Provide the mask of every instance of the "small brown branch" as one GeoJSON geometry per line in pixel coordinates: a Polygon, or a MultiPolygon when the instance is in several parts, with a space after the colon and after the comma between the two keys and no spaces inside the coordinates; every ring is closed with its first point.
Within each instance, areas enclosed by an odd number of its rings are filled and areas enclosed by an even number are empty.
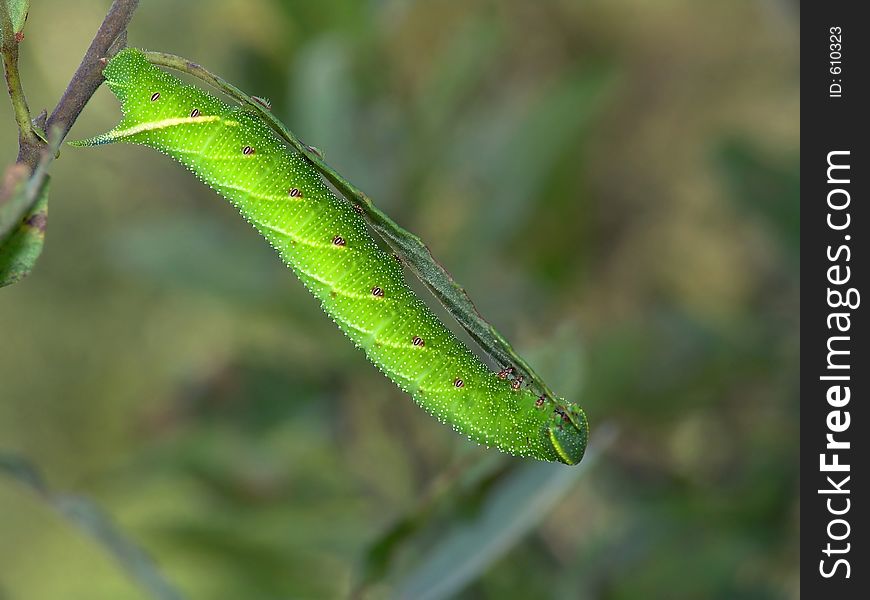
{"type": "MultiPolygon", "coordinates": [[[[117,41],[122,38],[140,0],[114,0],[108,12],[65,91],[46,123],[46,130],[57,127],[62,141],[83,109],[103,80],[101,59],[110,56],[111,52],[119,50],[117,41]]],[[[38,162],[40,153],[46,146],[41,141],[37,143],[26,143],[21,146],[18,158],[19,162],[27,163],[32,169],[38,162]]]]}

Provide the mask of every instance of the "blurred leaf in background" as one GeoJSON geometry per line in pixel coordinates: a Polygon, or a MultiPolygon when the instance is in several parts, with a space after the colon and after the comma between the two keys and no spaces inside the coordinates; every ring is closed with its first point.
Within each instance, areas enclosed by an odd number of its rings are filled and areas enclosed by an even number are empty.
{"type": "MultiPolygon", "coordinates": [[[[8,198],[0,197],[0,288],[16,283],[28,275],[32,270],[43,249],[47,222],[49,181],[47,177],[39,182],[22,182],[19,190],[11,192],[8,198]]],[[[13,170],[20,165],[16,165],[9,170],[13,170]]]]}
{"type": "MultiPolygon", "coordinates": [[[[555,389],[586,407],[595,441],[612,425],[616,438],[582,476],[569,475],[542,515],[509,500],[512,488],[543,468],[473,446],[423,412],[365,361],[234,209],[165,157],[138,147],[64,151],[52,167],[52,225],[38,269],[22,282],[0,290],[0,447],[36,464],[50,485],[94,500],[182,593],[195,598],[344,598],[369,573],[365,598],[413,596],[426,581],[458,582],[452,564],[431,558],[455,543],[455,556],[489,553],[450,593],[463,598],[798,598],[798,319],[798,5],[763,1],[709,2],[446,0],[429,1],[153,0],[141,5],[129,30],[129,44],[173,52],[203,64],[251,93],[272,99],[274,113],[401,224],[422,237],[489,318],[555,389]],[[477,529],[496,506],[505,529],[477,529]]],[[[12,480],[0,478],[0,598],[147,598],[102,548],[70,526],[12,480]]],[[[33,111],[55,104],[109,3],[45,1],[32,4],[20,63],[33,111]]],[[[73,138],[105,130],[118,120],[117,102],[101,89],[76,125],[73,138]]],[[[14,161],[16,135],[12,118],[0,119],[3,165],[14,161]]]]}

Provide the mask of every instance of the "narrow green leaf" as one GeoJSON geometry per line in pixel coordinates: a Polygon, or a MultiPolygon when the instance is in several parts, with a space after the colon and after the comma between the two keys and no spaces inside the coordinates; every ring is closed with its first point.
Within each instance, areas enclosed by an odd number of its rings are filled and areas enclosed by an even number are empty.
{"type": "Polygon", "coordinates": [[[23,30],[29,8],[30,0],[0,0],[0,9],[3,13],[0,17],[3,23],[2,32],[2,41],[4,45],[6,44],[7,26],[11,29],[10,35],[14,36],[21,33],[23,30]]]}
{"type": "Polygon", "coordinates": [[[0,192],[0,287],[16,283],[29,274],[42,251],[47,223],[47,202],[49,182],[48,168],[56,156],[62,139],[59,131],[55,126],[50,133],[48,147],[44,149],[36,169],[31,173],[26,165],[16,164],[7,168],[2,188],[0,192]]]}
{"type": "Polygon", "coordinates": [[[18,225],[26,212],[31,206],[26,194],[22,193],[22,189],[30,173],[27,165],[16,163],[6,169],[0,193],[0,246],[18,225]]]}
{"type": "Polygon", "coordinates": [[[564,469],[549,463],[525,463],[493,490],[476,516],[447,532],[419,562],[419,566],[397,585],[394,597],[420,600],[434,600],[453,597],[467,585],[477,579],[482,573],[528,533],[546,516],[550,514],[553,507],[571,488],[580,476],[585,473],[616,436],[613,427],[601,426],[583,462],[578,468],[564,469]]]}
{"type": "Polygon", "coordinates": [[[49,179],[46,175],[38,184],[35,192],[30,191],[30,185],[23,186],[16,195],[0,209],[4,212],[7,207],[12,214],[14,208],[30,205],[30,194],[34,194],[35,202],[25,216],[14,225],[5,238],[0,238],[0,288],[18,282],[30,273],[43,248],[48,209],[47,204],[49,179]]]}
{"type": "MultiPolygon", "coordinates": [[[[352,597],[365,598],[369,590],[383,582],[395,580],[400,568],[401,556],[415,553],[415,548],[429,548],[433,535],[437,539],[451,533],[442,530],[443,524],[465,522],[471,507],[478,507],[487,498],[491,498],[493,488],[516,474],[522,463],[510,460],[500,454],[468,454],[450,466],[434,480],[425,493],[387,528],[372,540],[362,555],[352,597]]],[[[546,374],[548,381],[571,397],[579,396],[584,388],[581,365],[585,364],[580,331],[572,325],[565,325],[547,343],[528,351],[528,356],[537,363],[548,365],[546,374]]],[[[596,428],[596,439],[603,430],[608,436],[606,428],[596,428]]],[[[605,448],[596,440],[599,447],[605,448]]]]}
{"type": "Polygon", "coordinates": [[[146,552],[131,541],[124,535],[98,505],[88,499],[82,497],[51,492],[39,473],[29,462],[16,455],[2,453],[0,457],[0,474],[5,474],[13,480],[34,492],[74,525],[96,540],[109,554],[113,556],[130,577],[156,600],[180,600],[184,597],[162,575],[146,552]]]}
{"type": "Polygon", "coordinates": [[[489,489],[491,483],[505,474],[511,467],[502,456],[489,453],[480,456],[470,454],[452,465],[433,482],[427,493],[420,497],[416,504],[373,541],[362,555],[358,579],[352,597],[364,597],[366,590],[386,579],[393,568],[397,557],[405,547],[413,545],[418,538],[425,536],[425,531],[438,521],[444,505],[448,507],[445,512],[475,504],[484,490],[489,489]]]}

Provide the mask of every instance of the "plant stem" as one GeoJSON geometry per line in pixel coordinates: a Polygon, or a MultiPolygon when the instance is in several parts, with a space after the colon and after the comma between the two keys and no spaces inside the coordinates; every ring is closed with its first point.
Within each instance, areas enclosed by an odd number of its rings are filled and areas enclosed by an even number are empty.
{"type": "Polygon", "coordinates": [[[3,15],[3,30],[8,33],[4,37],[4,43],[1,49],[7,86],[19,132],[20,145],[33,143],[37,138],[32,128],[30,113],[21,83],[18,67],[18,43],[12,30],[12,26],[8,16],[4,1],[1,11],[3,15]]]}
{"type": "MultiPolygon", "coordinates": [[[[126,43],[126,29],[140,0],[114,0],[108,12],[66,89],[45,124],[45,131],[58,130],[59,141],[62,141],[83,109],[103,80],[102,69],[104,63],[100,61],[110,56],[126,43]]],[[[21,140],[18,157],[18,161],[27,164],[33,169],[39,162],[41,153],[46,149],[46,144],[31,132],[32,138],[21,140]]]]}
{"type": "Polygon", "coordinates": [[[138,0],[115,0],[90,45],[86,54],[50,118],[46,119],[44,111],[37,120],[37,124],[45,129],[48,144],[35,133],[19,77],[17,65],[20,36],[15,35],[5,0],[0,0],[0,25],[3,33],[2,54],[6,79],[19,128],[19,149],[17,163],[28,166],[30,173],[26,183],[25,199],[17,208],[18,214],[12,215],[11,220],[16,221],[28,214],[39,199],[48,179],[48,167],[56,156],[60,145],[72,125],[103,79],[101,73],[103,64],[100,59],[110,55],[126,43],[126,28],[138,4],[138,0]]]}
{"type": "Polygon", "coordinates": [[[47,120],[46,127],[59,126],[62,136],[66,135],[90,98],[103,81],[102,70],[104,64],[103,60],[110,57],[126,44],[125,31],[140,0],[114,0],[108,12],[59,102],[47,120]]]}
{"type": "Polygon", "coordinates": [[[410,267],[418,277],[489,356],[505,367],[510,366],[531,386],[560,408],[563,404],[544,382],[514,350],[503,336],[483,318],[465,291],[436,259],[419,237],[403,229],[388,216],[376,207],[369,197],[327,164],[317,152],[303,142],[283,125],[269,110],[233,85],[199,65],[182,57],[162,52],[144,51],[147,60],[153,64],[187,73],[205,82],[240,102],[262,118],[287,142],[309,160],[336,189],[361,212],[367,222],[410,267]]]}

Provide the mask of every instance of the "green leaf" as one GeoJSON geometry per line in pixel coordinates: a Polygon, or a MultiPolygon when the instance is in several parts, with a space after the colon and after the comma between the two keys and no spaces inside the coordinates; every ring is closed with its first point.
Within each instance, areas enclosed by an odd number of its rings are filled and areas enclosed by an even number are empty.
{"type": "Polygon", "coordinates": [[[47,218],[47,203],[49,183],[49,176],[34,176],[23,185],[18,184],[17,189],[13,191],[9,200],[0,204],[0,287],[18,282],[30,273],[43,248],[47,218]]]}
{"type": "Polygon", "coordinates": [[[469,454],[450,466],[432,485],[429,491],[418,499],[415,505],[372,541],[363,554],[353,597],[363,597],[368,589],[389,577],[398,556],[406,547],[417,544],[434,522],[441,522],[441,512],[450,513],[478,503],[480,497],[496,481],[512,468],[502,456],[487,453],[482,456],[469,454]]]}
{"type": "Polygon", "coordinates": [[[0,10],[3,14],[0,17],[3,23],[2,32],[2,40],[4,45],[6,44],[7,26],[11,28],[11,35],[14,36],[18,34],[23,30],[29,8],[30,0],[0,0],[0,10]]]}
{"type": "Polygon", "coordinates": [[[0,247],[4,241],[18,225],[24,214],[30,207],[26,194],[22,193],[22,189],[29,176],[30,172],[26,164],[16,163],[6,169],[2,186],[0,190],[0,247]]]}
{"type": "Polygon", "coordinates": [[[476,516],[446,532],[420,560],[417,567],[397,585],[394,596],[400,598],[410,598],[430,600],[453,597],[482,574],[491,565],[534,528],[570,490],[579,477],[585,473],[616,436],[613,427],[601,426],[580,467],[568,470],[548,463],[525,463],[491,491],[476,516]]]}
{"type": "MultiPolygon", "coordinates": [[[[436,540],[452,535],[450,530],[442,531],[444,523],[465,522],[470,507],[478,507],[488,498],[493,499],[492,490],[505,480],[512,478],[523,467],[521,462],[507,460],[502,455],[482,454],[469,454],[448,467],[413,505],[368,545],[362,556],[359,574],[352,597],[366,597],[367,591],[385,581],[395,580],[394,574],[399,572],[400,557],[414,552],[414,548],[428,547],[434,530],[436,540]]],[[[544,344],[528,352],[531,360],[548,366],[545,376],[570,397],[579,397],[584,388],[578,366],[585,364],[580,331],[570,323],[544,344]]],[[[613,438],[613,427],[606,426],[596,429],[596,440],[593,444],[599,453],[613,438]],[[598,440],[603,431],[603,440],[598,440]]]]}
{"type": "Polygon", "coordinates": [[[3,453],[0,456],[0,474],[4,474],[14,481],[31,490],[69,521],[97,541],[110,554],[114,557],[129,576],[156,600],[180,600],[184,597],[164,578],[148,555],[142,549],[125,537],[107,514],[95,503],[83,497],[51,492],[38,471],[27,461],[16,455],[3,453]]]}
{"type": "Polygon", "coordinates": [[[56,126],[50,133],[48,147],[44,149],[37,165],[33,172],[24,164],[14,164],[7,168],[0,194],[0,287],[18,282],[30,273],[42,250],[47,222],[47,202],[49,182],[48,168],[57,155],[62,136],[56,126]]]}

